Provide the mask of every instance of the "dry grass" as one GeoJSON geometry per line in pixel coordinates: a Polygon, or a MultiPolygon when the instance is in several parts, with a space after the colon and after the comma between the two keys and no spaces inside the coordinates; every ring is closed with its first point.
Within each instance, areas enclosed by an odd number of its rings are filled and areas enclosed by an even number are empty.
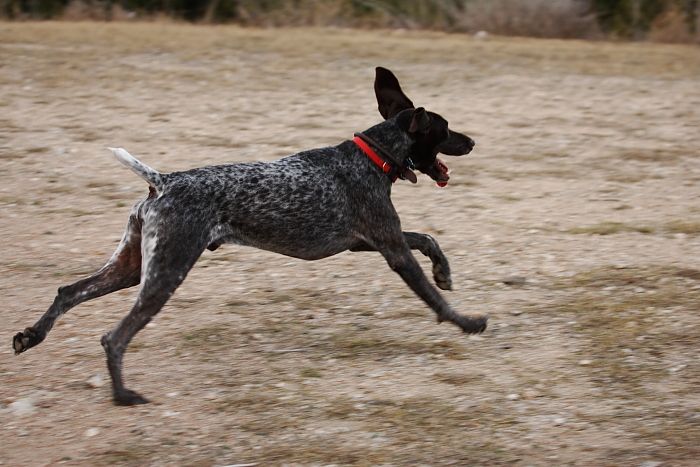
{"type": "MultiPolygon", "coordinates": [[[[458,312],[489,312],[490,326],[485,335],[467,337],[448,324],[436,326],[431,313],[376,254],[343,254],[325,261],[305,262],[230,244],[204,255],[163,311],[135,340],[125,359],[126,383],[155,402],[128,410],[111,406],[108,387],[93,389],[84,382],[92,375],[107,377],[98,337],[121,319],[134,301],[136,287],[84,304],[62,317],[43,346],[16,358],[0,358],[0,413],[19,397],[36,397],[37,411],[32,416],[9,415],[0,462],[10,465],[26,463],[29,455],[50,464],[223,465],[251,462],[260,465],[567,465],[639,465],[650,460],[689,466],[697,457],[697,367],[698,235],[696,128],[700,59],[694,47],[472,37],[437,33],[324,29],[249,29],[171,24],[48,23],[4,24],[0,31],[0,72],[2,163],[0,285],[8,305],[0,312],[7,340],[45,310],[58,287],[97,270],[117,243],[132,202],[146,195],[146,186],[103,152],[104,146],[121,144],[161,171],[232,161],[265,160],[323,144],[334,144],[378,120],[371,84],[373,66],[384,65],[396,70],[414,101],[439,112],[479,141],[471,156],[449,160],[455,183],[440,191],[423,176],[417,185],[396,184],[393,195],[404,229],[433,233],[451,261],[455,290],[443,294],[458,312]],[[525,276],[524,287],[504,285],[504,277],[525,276]],[[566,235],[572,225],[591,235],[566,235]],[[86,437],[90,427],[100,427],[100,436],[86,437]]],[[[429,260],[417,255],[429,276],[429,260]]]]}
{"type": "Polygon", "coordinates": [[[610,235],[622,233],[633,233],[650,234],[654,232],[654,228],[644,225],[636,225],[623,223],[621,222],[607,221],[595,225],[572,228],[567,230],[567,233],[576,234],[601,235],[610,235]]]}
{"type": "MultiPolygon", "coordinates": [[[[638,397],[654,397],[645,389],[644,384],[667,380],[669,368],[679,361],[689,359],[689,345],[700,337],[700,322],[694,318],[689,322],[679,323],[672,318],[679,309],[692,310],[700,301],[700,271],[669,266],[650,266],[629,268],[601,268],[578,274],[570,279],[558,282],[560,287],[577,289],[570,300],[556,308],[556,311],[574,314],[578,331],[585,335],[589,354],[595,357],[595,377],[611,391],[622,387],[626,391],[634,390],[638,397]]],[[[695,373],[691,378],[699,377],[700,373],[695,373]]]]}
{"type": "Polygon", "coordinates": [[[97,465],[142,465],[143,462],[147,462],[150,457],[149,454],[149,448],[142,445],[131,445],[120,448],[111,449],[103,452],[96,456],[94,460],[97,465]]]}
{"type": "Polygon", "coordinates": [[[700,235],[700,220],[676,220],[668,223],[663,226],[665,230],[670,233],[679,233],[689,235],[700,235]]]}
{"type": "MultiPolygon", "coordinates": [[[[680,407],[673,407],[675,403],[662,413],[646,411],[644,407],[666,397],[671,401],[684,401],[692,398],[700,376],[700,367],[696,363],[691,349],[700,337],[700,322],[693,311],[700,302],[700,271],[672,266],[652,265],[653,266],[626,268],[598,268],[559,282],[559,286],[568,290],[569,298],[550,311],[554,313],[565,313],[575,318],[575,331],[581,334],[584,353],[589,360],[590,378],[602,388],[602,393],[608,397],[616,394],[635,401],[635,406],[629,408],[625,415],[639,424],[633,429],[639,438],[680,449],[684,455],[676,457],[665,451],[656,453],[656,457],[673,462],[691,458],[698,453],[695,448],[688,448],[688,440],[700,437],[700,427],[686,413],[688,404],[682,402],[680,407]],[[684,316],[680,323],[676,316],[684,316]]],[[[596,417],[596,423],[604,423],[604,417],[596,417]]]]}
{"type": "Polygon", "coordinates": [[[601,33],[599,29],[594,15],[586,14],[586,4],[572,0],[478,0],[474,2],[467,2],[464,12],[459,15],[458,22],[460,27],[472,32],[481,31],[497,34],[519,36],[571,38],[586,39],[601,37],[601,33]]]}
{"type": "MultiPolygon", "coordinates": [[[[85,23],[5,23],[0,33],[5,50],[20,52],[25,59],[40,60],[50,52],[55,58],[53,70],[35,75],[37,81],[51,83],[80,82],[109,77],[113,71],[109,67],[98,67],[90,76],[81,72],[83,68],[76,63],[59,59],[64,53],[46,49],[41,46],[48,42],[60,44],[65,47],[65,56],[69,56],[70,47],[83,46],[82,59],[99,59],[103,53],[144,53],[144,44],[148,44],[145,53],[175,53],[190,60],[222,59],[231,53],[268,51],[282,53],[293,63],[303,56],[304,46],[320,34],[324,34],[325,40],[314,43],[314,53],[322,60],[340,53],[352,57],[362,57],[376,61],[392,59],[394,47],[402,47],[404,59],[424,60],[448,47],[453,53],[439,56],[442,63],[459,63],[459,57],[469,56],[475,72],[489,74],[494,66],[525,67],[546,66],[549,72],[562,71],[590,74],[624,74],[634,76],[697,76],[700,72],[700,62],[693,46],[644,45],[644,61],[636,58],[641,46],[637,44],[590,43],[575,41],[558,41],[538,42],[534,39],[493,37],[487,44],[456,34],[434,33],[409,33],[386,31],[365,31],[361,36],[347,30],[333,30],[331,34],[325,34],[323,29],[285,29],[281,35],[278,31],[243,29],[235,26],[211,27],[162,23],[105,24],[85,23]],[[372,47],[379,39],[385,46],[380,48],[372,47]],[[88,46],[83,41],[87,34],[92,38],[88,46]]],[[[198,79],[200,72],[190,68],[183,70],[162,70],[177,79],[198,79]]],[[[143,71],[157,72],[157,66],[141,65],[143,71]]],[[[220,79],[207,74],[207,80],[220,79]]]]}
{"type": "Polygon", "coordinates": [[[617,157],[624,160],[658,164],[673,164],[679,162],[682,158],[692,156],[693,152],[691,148],[686,149],[670,148],[672,149],[662,148],[628,148],[619,150],[617,157]]]}
{"type": "Polygon", "coordinates": [[[332,335],[327,345],[323,343],[323,348],[339,358],[364,359],[380,359],[390,357],[398,357],[404,355],[437,355],[456,360],[465,359],[468,353],[467,348],[461,343],[447,340],[434,342],[423,340],[396,338],[389,338],[380,331],[371,332],[367,331],[354,332],[349,330],[332,335]]]}
{"type": "Polygon", "coordinates": [[[623,233],[638,233],[648,235],[656,233],[693,235],[700,235],[700,221],[692,220],[673,220],[662,224],[649,222],[648,224],[635,224],[612,221],[608,221],[588,226],[577,227],[566,230],[567,233],[574,234],[601,235],[611,235],[623,233]]]}

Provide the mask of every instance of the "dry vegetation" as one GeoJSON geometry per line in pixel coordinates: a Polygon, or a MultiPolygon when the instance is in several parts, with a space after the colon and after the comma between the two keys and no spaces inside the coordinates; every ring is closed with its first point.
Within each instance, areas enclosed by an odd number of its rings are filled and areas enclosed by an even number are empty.
{"type": "Polygon", "coordinates": [[[0,418],[4,431],[0,459],[5,465],[328,465],[694,465],[700,454],[700,364],[698,360],[700,285],[700,161],[700,52],[695,47],[503,39],[476,40],[448,34],[314,29],[266,30],[160,24],[24,23],[0,27],[0,235],[0,287],[7,302],[0,315],[6,352],[0,353],[0,418]],[[77,307],[62,319],[44,344],[18,357],[11,356],[11,335],[34,321],[50,303],[56,288],[97,269],[117,244],[131,203],[146,192],[142,182],[112,159],[103,147],[119,144],[165,171],[228,161],[267,160],[310,147],[336,143],[379,120],[371,88],[374,65],[393,68],[416,103],[439,112],[479,142],[471,156],[450,162],[454,183],[440,191],[423,176],[415,186],[397,184],[393,195],[406,229],[434,233],[453,264],[455,291],[445,294],[457,309],[487,311],[492,319],[483,337],[465,337],[449,326],[436,326],[431,313],[374,254],[349,254],[311,263],[232,246],[206,253],[159,317],[135,339],[125,361],[128,383],[156,401],[147,407],[117,408],[110,405],[106,371],[98,337],[126,313],[135,291],[123,291],[77,307]]]}

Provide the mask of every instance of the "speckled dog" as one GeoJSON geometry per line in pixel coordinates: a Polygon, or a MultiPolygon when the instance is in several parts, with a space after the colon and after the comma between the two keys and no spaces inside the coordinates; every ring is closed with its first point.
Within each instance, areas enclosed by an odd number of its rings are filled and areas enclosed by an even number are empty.
{"type": "Polygon", "coordinates": [[[455,156],[468,154],[475,144],[470,138],[448,129],[447,120],[436,114],[417,107],[404,95],[395,76],[387,69],[377,67],[374,87],[380,112],[385,121],[336,146],[306,151],[269,163],[245,163],[203,167],[182,172],[160,173],[140,162],[123,149],[112,149],[115,157],[149,183],[149,195],[132,209],[124,235],[117,249],[105,266],[92,276],[60,288],[52,305],[35,325],[13,336],[13,347],[16,355],[42,342],[58,317],[80,303],[125,288],[141,284],[137,300],[131,311],[116,328],[102,337],[112,384],[114,402],[119,405],[131,405],[149,402],[144,397],[124,386],[121,371],[123,354],[132,338],[159,312],[206,248],[214,250],[225,242],[251,246],[306,260],[322,259],[344,251],[378,251],[416,294],[436,312],[438,321],[450,321],[469,334],[485,330],[487,318],[482,315],[462,315],[455,312],[428,281],[410,250],[417,249],[432,260],[434,281],[442,289],[452,289],[448,262],[435,240],[426,234],[402,232],[399,218],[390,199],[392,183],[398,178],[417,182],[413,169],[421,170],[442,185],[449,179],[446,165],[436,158],[438,152],[455,156]]]}

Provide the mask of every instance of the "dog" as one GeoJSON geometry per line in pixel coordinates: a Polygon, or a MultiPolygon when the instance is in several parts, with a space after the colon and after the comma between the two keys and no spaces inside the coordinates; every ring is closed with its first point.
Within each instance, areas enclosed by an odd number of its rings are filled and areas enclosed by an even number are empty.
{"type": "Polygon", "coordinates": [[[122,148],[111,149],[116,158],[148,183],[150,193],[132,208],[123,238],[107,263],[92,276],[60,288],[51,306],[36,323],[13,337],[13,352],[19,354],[41,343],[59,316],[80,303],[124,288],[142,285],[130,313],[112,330],[101,338],[112,383],[113,402],[117,405],[147,404],[147,398],[125,387],[122,376],[122,357],[130,341],[163,307],[205,249],[214,250],[225,243],[250,246],[305,260],[317,260],[345,251],[378,251],[414,292],[433,309],[439,322],[450,321],[467,333],[480,333],[486,328],[487,318],[484,314],[457,314],[430,283],[410,251],[415,248],[431,259],[434,280],[440,289],[451,290],[451,279],[448,261],[435,239],[423,233],[402,232],[399,217],[390,199],[392,184],[398,179],[416,182],[415,169],[425,173],[442,186],[449,181],[447,166],[437,157],[438,153],[453,156],[467,155],[476,144],[471,138],[448,128],[448,122],[438,114],[414,106],[391,71],[377,67],[374,85],[379,112],[385,120],[334,147],[309,150],[268,163],[259,162],[208,166],[180,172],[160,173],[139,161],[122,148]]]}

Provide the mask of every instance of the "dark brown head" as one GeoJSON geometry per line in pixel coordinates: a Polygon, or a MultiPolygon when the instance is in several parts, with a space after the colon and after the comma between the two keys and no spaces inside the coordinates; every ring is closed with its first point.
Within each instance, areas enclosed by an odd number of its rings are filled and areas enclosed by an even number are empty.
{"type": "Polygon", "coordinates": [[[459,156],[469,154],[476,143],[466,135],[448,129],[448,122],[440,115],[426,110],[421,107],[415,108],[412,102],[402,91],[398,80],[392,72],[382,67],[377,67],[374,86],[380,114],[386,119],[395,118],[400,128],[408,133],[413,143],[411,151],[411,158],[417,169],[427,174],[442,186],[449,180],[448,168],[436,155],[440,153],[451,156],[459,156]]]}

